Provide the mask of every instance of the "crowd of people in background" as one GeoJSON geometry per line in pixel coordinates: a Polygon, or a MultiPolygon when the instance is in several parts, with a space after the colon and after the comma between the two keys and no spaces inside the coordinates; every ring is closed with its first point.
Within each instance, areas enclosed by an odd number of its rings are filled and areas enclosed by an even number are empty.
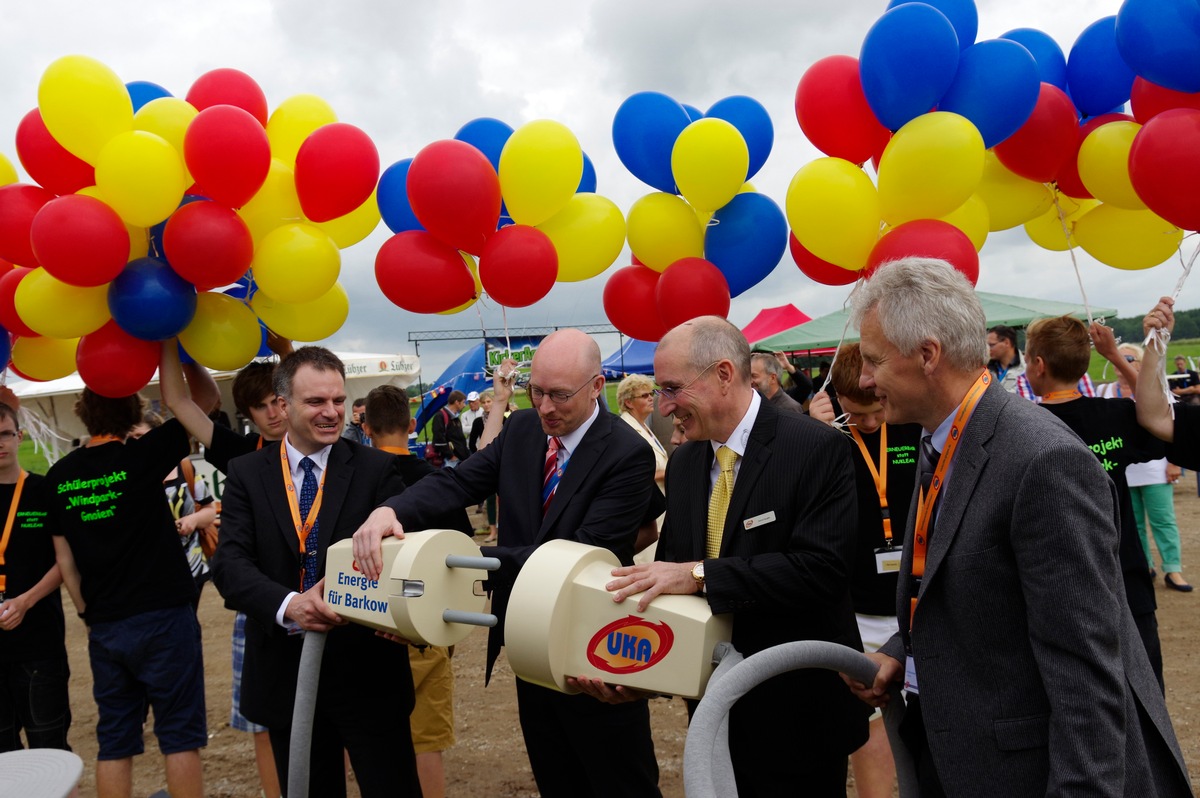
{"type": "MultiPolygon", "coordinates": [[[[231,430],[212,377],[165,345],[160,370],[163,405],[152,411],[141,397],[106,398],[85,389],[75,408],[90,437],[41,477],[21,469],[16,452],[22,437],[16,396],[0,392],[0,713],[0,752],[26,747],[66,748],[71,717],[61,584],[87,625],[98,743],[96,782],[100,796],[128,796],[147,723],[158,740],[171,796],[204,795],[200,751],[207,742],[206,701],[231,700],[231,727],[252,734],[262,795],[280,796],[289,774],[289,743],[304,631],[330,633],[320,676],[309,776],[312,795],[344,796],[349,766],[364,796],[446,794],[443,753],[455,744],[453,650],[387,639],[344,620],[323,601],[324,555],[331,543],[352,538],[356,561],[368,579],[380,577],[382,538],[424,528],[457,529],[502,563],[485,585],[499,623],[488,635],[487,679],[504,644],[507,600],[523,564],[543,541],[562,538],[607,548],[621,563],[607,589],[639,611],[661,593],[699,594],[714,612],[733,615],[733,643],[744,656],[796,640],[826,640],[864,651],[881,667],[873,685],[817,669],[780,674],[749,691],[729,715],[729,747],[739,795],[844,795],[850,771],[860,798],[892,795],[898,773],[880,715],[896,683],[907,688],[901,737],[924,795],[1038,795],[1079,786],[1102,795],[1190,795],[1187,774],[1164,703],[1163,651],[1155,613],[1157,569],[1167,590],[1188,593],[1173,500],[1180,469],[1200,466],[1200,377],[1183,355],[1160,385],[1161,350],[1117,342],[1109,328],[1066,316],[1033,321],[1024,331],[986,324],[970,285],[940,260],[910,259],[886,266],[856,294],[853,314],[862,342],[842,344],[813,374],[785,353],[752,353],[743,335],[724,319],[702,316],[671,330],[657,346],[653,376],[627,375],[607,405],[598,346],[578,330],[560,330],[541,342],[526,376],[505,360],[486,392],[451,391],[432,417],[424,459],[409,448],[416,435],[408,394],[388,384],[348,403],[344,366],[329,350],[274,341],[280,359],[249,364],[232,383],[238,421],[254,432],[231,430]],[[202,651],[196,608],[209,580],[235,615],[230,652],[202,651]],[[232,696],[205,695],[204,655],[232,657],[232,696]],[[227,479],[217,531],[217,506],[193,464],[191,440],[227,479]],[[372,685],[372,713],[358,712],[363,662],[390,674],[372,685]],[[1088,375],[1094,350],[1116,375],[1098,387],[1088,375]],[[655,411],[672,420],[669,439],[651,424],[655,411]],[[529,408],[512,401],[523,385],[529,408]]],[[[572,696],[517,680],[514,713],[542,796],[660,795],[647,694],[579,675],[572,696]]],[[[1145,319],[1146,332],[1172,328],[1172,302],[1164,299],[1145,319]]]]}

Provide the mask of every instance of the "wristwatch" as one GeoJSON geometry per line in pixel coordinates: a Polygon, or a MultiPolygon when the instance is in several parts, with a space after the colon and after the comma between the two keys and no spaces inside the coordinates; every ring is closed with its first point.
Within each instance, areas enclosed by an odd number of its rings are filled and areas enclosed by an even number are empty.
{"type": "Polygon", "coordinates": [[[691,575],[696,584],[698,592],[703,591],[705,584],[705,577],[704,562],[699,560],[691,569],[691,575]]]}

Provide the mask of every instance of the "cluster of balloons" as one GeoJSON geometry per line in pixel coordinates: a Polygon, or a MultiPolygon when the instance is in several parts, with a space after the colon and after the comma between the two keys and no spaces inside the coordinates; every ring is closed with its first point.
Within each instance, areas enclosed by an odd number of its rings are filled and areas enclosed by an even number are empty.
{"type": "Polygon", "coordinates": [[[705,113],[659,92],[640,92],[624,100],[613,120],[613,141],[618,156],[631,173],[657,191],[635,201],[628,213],[628,238],[635,262],[611,275],[604,290],[604,307],[610,322],[622,332],[640,340],[657,341],[671,327],[702,314],[727,315],[731,300],[763,280],[778,264],[787,246],[787,222],[779,206],[748,183],[768,159],[775,135],[767,109],[751,97],[733,96],[717,101],[705,113]]]}
{"type": "Polygon", "coordinates": [[[978,275],[978,255],[990,232],[1022,226],[1035,243],[1055,251],[1078,245],[1105,264],[1124,269],[1146,268],[1163,262],[1177,250],[1184,230],[1200,228],[1200,211],[1190,197],[1194,176],[1200,176],[1200,69],[1200,7],[1192,0],[1125,0],[1118,14],[1087,25],[1067,55],[1049,35],[1026,27],[977,43],[978,16],[973,0],[894,0],[865,36],[859,58],[837,55],[821,59],[805,72],[796,90],[795,111],[802,131],[826,156],[800,168],[789,187],[786,204],[791,250],[801,272],[821,284],[846,285],[886,259],[908,255],[944,256],[974,281],[978,275]],[[877,182],[862,167],[868,160],[875,167],[877,182]],[[1122,113],[1132,95],[1133,117],[1122,113]]]}
{"type": "Polygon", "coordinates": [[[470,307],[483,292],[504,307],[526,307],[544,298],[556,282],[582,281],[600,273],[613,263],[625,244],[625,219],[617,205],[596,192],[596,173],[575,135],[566,126],[551,120],[534,120],[515,130],[497,119],[479,118],[465,124],[452,139],[430,143],[413,158],[401,160],[384,170],[377,191],[378,208],[393,236],[382,245],[376,257],[375,275],[382,292],[397,306],[416,313],[456,313],[470,307]]]}
{"type": "Polygon", "coordinates": [[[251,77],[234,69],[216,69],[198,77],[182,100],[155,83],[124,83],[104,64],[83,56],[66,56],[48,66],[38,86],[38,106],[24,117],[16,132],[17,156],[34,183],[20,184],[10,163],[0,164],[0,236],[0,319],[14,370],[25,378],[48,381],[77,371],[90,388],[109,397],[133,394],[153,378],[161,342],[177,336],[187,356],[214,369],[237,369],[262,352],[267,330],[300,341],[320,340],[336,332],[348,315],[348,298],[338,282],[341,249],[366,237],[380,221],[373,194],[379,171],[378,153],[365,132],[338,121],[326,102],[309,94],[291,97],[269,114],[264,92],[251,77]]]}

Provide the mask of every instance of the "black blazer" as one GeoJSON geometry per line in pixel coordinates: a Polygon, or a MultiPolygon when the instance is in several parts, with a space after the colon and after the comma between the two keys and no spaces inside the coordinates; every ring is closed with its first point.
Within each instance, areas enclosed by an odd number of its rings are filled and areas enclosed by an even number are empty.
{"type": "Polygon", "coordinates": [[[631,427],[602,409],[569,460],[546,516],[542,516],[541,498],[543,467],[548,441],[535,410],[513,412],[497,439],[455,468],[438,471],[387,502],[407,529],[423,529],[446,508],[472,505],[495,493],[499,498],[499,546],[482,548],[485,555],[499,557],[503,565],[487,582],[492,594],[492,609],[501,621],[489,634],[487,669],[488,675],[503,643],[503,627],[508,598],[520,568],[538,546],[549,539],[567,539],[605,548],[630,565],[637,533],[656,488],[653,477],[655,466],[653,450],[631,427]]]}
{"type": "MultiPolygon", "coordinates": [[[[275,622],[275,613],[289,592],[299,590],[301,563],[298,541],[287,502],[278,449],[274,446],[231,460],[223,501],[220,542],[213,564],[214,581],[228,607],[248,614],[241,711],[250,720],[276,729],[290,726],[303,636],[290,634],[275,622]]],[[[325,574],[325,552],[330,544],[350,537],[379,502],[405,489],[395,456],[340,438],[330,451],[319,518],[319,573],[325,574]]],[[[325,697],[347,696],[361,681],[365,662],[372,672],[388,675],[375,681],[371,692],[382,704],[373,710],[410,712],[414,701],[406,647],[376,636],[370,628],[353,624],[335,629],[329,634],[322,665],[320,688],[325,697]]]]}

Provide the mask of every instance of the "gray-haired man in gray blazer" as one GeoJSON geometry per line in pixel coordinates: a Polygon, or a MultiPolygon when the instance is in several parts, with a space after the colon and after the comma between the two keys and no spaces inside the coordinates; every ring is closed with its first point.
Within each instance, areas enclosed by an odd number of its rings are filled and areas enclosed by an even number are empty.
{"type": "Polygon", "coordinates": [[[888,423],[917,422],[925,428],[924,478],[913,501],[897,593],[901,630],[874,658],[882,665],[874,685],[850,684],[863,699],[877,706],[885,701],[887,683],[901,680],[910,686],[908,712],[901,732],[916,761],[922,796],[1031,796],[1081,794],[1104,796],[1191,796],[1187,772],[1160,692],[1125,601],[1117,557],[1118,511],[1114,488],[1096,458],[1066,426],[1034,405],[1006,392],[986,375],[985,315],[969,283],[943,261],[909,258],[883,266],[859,290],[852,305],[864,362],[861,384],[879,396],[888,423]]]}

